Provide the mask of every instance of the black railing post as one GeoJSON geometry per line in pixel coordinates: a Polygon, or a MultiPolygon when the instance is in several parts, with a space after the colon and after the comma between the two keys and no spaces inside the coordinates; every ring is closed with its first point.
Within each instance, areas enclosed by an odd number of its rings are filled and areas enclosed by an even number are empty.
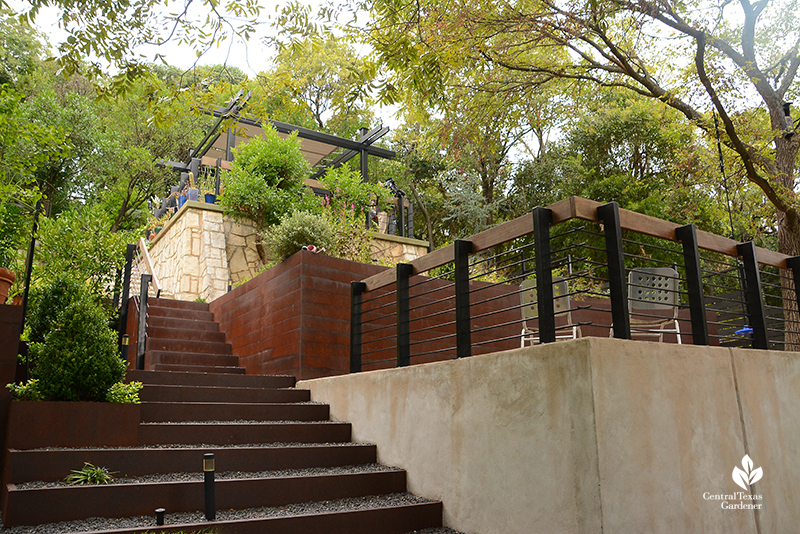
{"type": "Polygon", "coordinates": [[[455,286],[456,343],[456,353],[458,358],[471,356],[471,338],[469,280],[469,255],[472,251],[472,242],[463,240],[454,240],[455,286]]]}
{"type": "Polygon", "coordinates": [[[682,245],[691,320],[693,345],[709,345],[709,338],[702,279],[702,273],[695,224],[690,224],[676,228],[676,238],[681,241],[682,245]]]}
{"type": "Polygon", "coordinates": [[[787,258],[786,261],[787,267],[792,271],[792,275],[795,291],[795,297],[798,307],[799,312],[800,310],[800,256],[794,256],[796,257],[787,258]]]}
{"type": "Polygon", "coordinates": [[[737,244],[737,252],[742,257],[745,291],[745,297],[749,318],[749,324],[753,329],[753,336],[752,347],[758,349],[768,349],[769,345],[767,333],[765,308],[762,294],[760,273],[758,267],[755,244],[750,240],[749,242],[737,244]]]}
{"type": "Polygon", "coordinates": [[[366,289],[366,284],[359,281],[353,281],[351,284],[351,311],[350,334],[350,373],[360,372],[362,364],[362,296],[366,289]]]}
{"type": "Polygon", "coordinates": [[[144,370],[144,362],[146,338],[147,312],[147,302],[149,285],[153,276],[149,274],[142,274],[141,277],[139,315],[136,353],[136,370],[144,370]]]}
{"type": "Polygon", "coordinates": [[[126,251],[126,260],[123,273],[122,290],[122,295],[120,311],[120,315],[118,343],[120,346],[120,353],[123,354],[122,343],[123,338],[127,332],[128,306],[130,295],[130,283],[133,257],[136,249],[136,244],[128,244],[126,251]]]}
{"type": "Polygon", "coordinates": [[[396,293],[397,299],[397,366],[401,367],[410,365],[410,279],[413,273],[413,265],[404,263],[398,263],[396,267],[397,273],[396,293]]]}
{"type": "Polygon", "coordinates": [[[552,210],[542,207],[535,207],[532,211],[533,220],[534,252],[534,259],[536,279],[539,337],[540,343],[550,343],[556,340],[555,320],[554,313],[552,263],[550,241],[550,226],[552,222],[552,210]]]}
{"type": "Polygon", "coordinates": [[[398,194],[399,211],[398,226],[398,235],[402,237],[406,236],[405,208],[405,198],[403,194],[398,194]]]}
{"type": "Polygon", "coordinates": [[[621,339],[631,339],[630,323],[626,279],[619,212],[619,207],[615,201],[601,206],[597,210],[598,219],[603,223],[607,257],[609,283],[614,337],[621,339]]]}

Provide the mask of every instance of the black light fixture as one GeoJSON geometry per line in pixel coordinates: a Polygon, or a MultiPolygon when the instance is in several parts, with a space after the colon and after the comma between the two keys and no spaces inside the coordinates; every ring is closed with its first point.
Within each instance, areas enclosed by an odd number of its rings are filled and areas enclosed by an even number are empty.
{"type": "Polygon", "coordinates": [[[163,508],[159,508],[155,510],[156,518],[156,525],[159,526],[163,526],[164,524],[164,519],[165,509],[163,508]]]}
{"type": "Polygon", "coordinates": [[[214,485],[215,481],[215,462],[213,453],[205,453],[203,458],[205,511],[205,516],[207,520],[211,521],[215,520],[215,489],[214,485]]]}
{"type": "Polygon", "coordinates": [[[784,120],[784,128],[783,137],[789,141],[795,134],[794,124],[791,115],[790,107],[793,102],[783,102],[784,120]]]}

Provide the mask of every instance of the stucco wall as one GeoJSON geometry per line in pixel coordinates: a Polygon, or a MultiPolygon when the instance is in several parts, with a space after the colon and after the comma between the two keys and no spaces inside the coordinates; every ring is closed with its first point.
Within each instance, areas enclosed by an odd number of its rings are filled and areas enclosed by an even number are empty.
{"type": "Polygon", "coordinates": [[[800,483],[800,354],[591,338],[586,338],[451,361],[298,382],[298,387],[311,389],[313,401],[329,402],[333,419],[351,421],[354,440],[377,443],[380,462],[408,469],[409,491],[444,501],[445,524],[470,534],[681,532],[757,533],[794,531],[800,522],[800,512],[794,504],[800,483]],[[740,467],[745,453],[764,471],[763,479],[752,486],[753,493],[762,496],[762,510],[722,509],[723,500],[706,499],[704,495],[728,495],[743,491],[732,480],[733,467],[740,467]]]}

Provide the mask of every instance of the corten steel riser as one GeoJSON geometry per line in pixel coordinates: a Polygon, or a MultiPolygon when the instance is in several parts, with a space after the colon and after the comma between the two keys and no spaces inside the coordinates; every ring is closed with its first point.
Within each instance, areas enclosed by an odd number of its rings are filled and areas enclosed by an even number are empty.
{"type": "Polygon", "coordinates": [[[179,424],[157,423],[142,423],[139,428],[139,439],[141,445],[176,444],[207,444],[226,445],[256,443],[319,443],[348,442],[351,438],[351,428],[349,423],[297,423],[207,424],[201,423],[179,424]]]}
{"type": "MultiPolygon", "coordinates": [[[[95,517],[151,516],[156,508],[166,508],[169,513],[203,511],[203,481],[119,484],[31,489],[17,489],[15,483],[62,480],[85,462],[108,469],[121,478],[178,473],[200,473],[203,453],[214,452],[217,472],[252,473],[275,470],[341,467],[374,463],[378,459],[375,445],[352,444],[350,423],[329,422],[329,406],[308,403],[310,392],[292,389],[296,382],[294,376],[254,376],[180,372],[129,371],[126,379],[144,382],[141,405],[104,405],[96,403],[73,414],[76,403],[52,403],[57,414],[67,409],[69,425],[56,424],[62,417],[47,426],[46,440],[49,444],[68,428],[79,429],[70,448],[58,450],[42,444],[20,446],[45,447],[37,450],[7,450],[0,506],[5,526],[35,525],[95,517]],[[111,432],[92,437],[94,447],[116,446],[120,448],[88,448],[87,438],[104,414],[114,413],[113,422],[121,421],[114,407],[132,412],[128,424],[117,424],[117,430],[126,429],[126,443],[107,443],[111,432]],[[91,418],[91,427],[76,427],[77,416],[92,408],[102,410],[91,418]],[[239,446],[273,443],[278,446],[239,446]],[[143,448],[150,445],[169,447],[143,448]]],[[[406,492],[405,470],[216,480],[216,508],[220,510],[277,506],[406,492]]],[[[182,530],[196,531],[214,525],[220,534],[258,532],[400,534],[441,525],[441,502],[343,512],[208,523],[182,530]]],[[[40,408],[15,424],[30,435],[31,420],[42,414],[40,408]]],[[[180,530],[169,526],[155,530],[169,532],[180,530]]],[[[115,424],[107,422],[98,428],[113,429],[115,424]]]]}
{"type": "Polygon", "coordinates": [[[215,447],[147,449],[136,448],[43,450],[30,451],[14,450],[7,451],[9,467],[5,475],[6,482],[16,484],[33,481],[46,481],[51,482],[63,480],[73,470],[87,462],[106,468],[118,477],[139,477],[147,475],[180,472],[197,472],[204,452],[214,452],[218,472],[235,471],[251,472],[319,467],[334,467],[372,463],[376,462],[376,446],[367,444],[350,444],[348,445],[317,445],[281,447],[247,447],[219,448],[215,447]]]}
{"type": "Polygon", "coordinates": [[[158,326],[149,323],[147,331],[149,337],[176,340],[192,340],[208,342],[221,343],[225,343],[225,337],[224,333],[210,329],[198,329],[193,326],[203,324],[206,322],[195,321],[195,325],[184,327],[158,326]]]}
{"type": "Polygon", "coordinates": [[[214,319],[212,312],[193,309],[184,309],[163,307],[156,304],[152,304],[149,300],[147,309],[148,317],[163,317],[167,318],[172,317],[182,319],[190,319],[196,321],[212,322],[214,319]]]}
{"type": "Polygon", "coordinates": [[[292,376],[287,375],[281,376],[264,376],[250,375],[241,377],[201,373],[160,373],[149,371],[128,370],[127,375],[128,380],[140,381],[147,385],[171,385],[194,386],[227,387],[274,388],[293,388],[297,380],[292,376]]]}
{"type": "MultiPolygon", "coordinates": [[[[151,515],[156,508],[162,507],[172,512],[188,512],[200,509],[203,502],[203,481],[187,482],[99,485],[19,490],[9,485],[7,504],[3,512],[4,526],[34,525],[97,517],[127,517],[151,515]]],[[[311,502],[402,492],[406,490],[406,471],[398,471],[293,477],[230,480],[216,480],[215,487],[217,509],[241,509],[265,506],[279,506],[296,503],[311,502]]]]}
{"type": "Polygon", "coordinates": [[[310,401],[310,392],[306,390],[290,389],[292,388],[278,389],[236,388],[207,386],[188,388],[179,386],[157,385],[148,385],[140,391],[139,395],[142,402],[223,402],[250,403],[254,402],[279,403],[305,402],[310,401]]]}
{"type": "MultiPolygon", "coordinates": [[[[217,534],[309,534],[405,534],[409,532],[442,526],[442,503],[438,502],[343,512],[282,517],[276,517],[216,522],[213,526],[217,534]]],[[[105,531],[105,534],[156,534],[170,532],[192,532],[201,531],[210,525],[206,523],[199,523],[158,527],[150,529],[126,529],[105,531]]]]}
{"type": "Polygon", "coordinates": [[[187,350],[163,351],[163,350],[147,350],[147,357],[152,365],[162,364],[167,365],[202,366],[217,367],[236,367],[238,364],[238,357],[229,354],[194,352],[187,350]]]}
{"type": "Polygon", "coordinates": [[[205,403],[199,402],[187,403],[144,402],[141,406],[141,417],[143,422],[198,421],[252,420],[259,421],[327,421],[329,417],[329,406],[320,404],[251,403],[205,403]]]}

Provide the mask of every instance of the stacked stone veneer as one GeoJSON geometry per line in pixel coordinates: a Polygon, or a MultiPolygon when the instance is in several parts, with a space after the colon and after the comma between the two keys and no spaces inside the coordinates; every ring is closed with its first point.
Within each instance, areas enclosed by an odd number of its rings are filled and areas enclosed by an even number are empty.
{"type": "Polygon", "coordinates": [[[199,297],[210,301],[226,293],[229,274],[223,216],[222,211],[218,206],[196,202],[187,202],[159,233],[154,240],[149,252],[153,265],[153,269],[164,292],[179,300],[194,300],[199,297]]]}
{"type": "Polygon", "coordinates": [[[248,221],[234,220],[224,217],[223,221],[226,239],[226,255],[228,263],[229,275],[233,283],[245,281],[257,275],[261,266],[260,259],[256,247],[257,233],[255,225],[248,221]]]}
{"type": "MultiPolygon", "coordinates": [[[[257,276],[262,266],[256,247],[257,235],[255,225],[249,221],[235,220],[224,216],[221,208],[216,205],[191,201],[186,203],[159,233],[153,241],[149,253],[163,293],[178,300],[194,300],[198,297],[210,302],[227,292],[229,280],[233,285],[257,276]]],[[[392,263],[408,262],[427,253],[427,242],[419,240],[380,234],[374,238],[372,246],[373,258],[385,258],[392,263]]]]}
{"type": "Polygon", "coordinates": [[[428,253],[428,242],[420,240],[385,234],[376,234],[373,238],[371,246],[372,254],[372,259],[384,258],[393,264],[402,262],[407,263],[428,253]]]}

